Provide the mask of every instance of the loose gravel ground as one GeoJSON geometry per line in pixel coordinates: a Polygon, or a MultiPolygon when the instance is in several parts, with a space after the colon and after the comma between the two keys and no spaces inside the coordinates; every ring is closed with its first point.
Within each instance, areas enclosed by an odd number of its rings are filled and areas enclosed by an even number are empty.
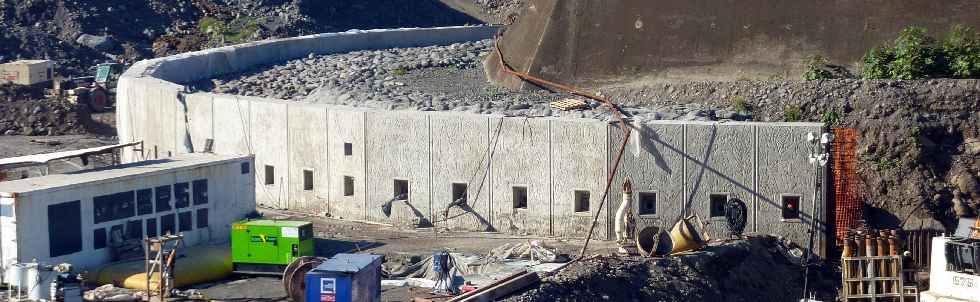
{"type": "MultiPolygon", "coordinates": [[[[455,111],[509,116],[594,118],[602,120],[611,120],[611,114],[597,102],[568,94],[543,91],[527,92],[510,90],[488,84],[484,75],[483,59],[493,50],[491,39],[440,46],[361,51],[309,57],[193,84],[198,89],[224,93],[392,110],[455,111]],[[566,98],[576,98],[587,102],[588,107],[580,110],[562,111],[550,109],[549,102],[566,98]]],[[[622,108],[636,120],[751,120],[751,115],[739,113],[733,106],[719,107],[696,104],[680,104],[667,106],[635,106],[622,108]]]]}

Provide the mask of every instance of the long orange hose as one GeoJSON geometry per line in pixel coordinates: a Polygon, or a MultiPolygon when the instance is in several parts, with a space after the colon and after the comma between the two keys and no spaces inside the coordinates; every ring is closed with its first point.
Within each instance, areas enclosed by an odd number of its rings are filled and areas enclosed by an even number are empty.
{"type": "MultiPolygon", "coordinates": [[[[620,146],[614,162],[612,170],[609,176],[598,208],[595,214],[584,244],[578,257],[569,262],[569,264],[583,258],[586,252],[598,220],[616,174],[617,174],[621,159],[631,135],[631,128],[627,126],[623,113],[617,105],[607,98],[589,93],[571,86],[550,81],[536,77],[527,73],[515,71],[505,62],[499,43],[502,34],[498,33],[494,44],[499,63],[503,71],[518,78],[538,85],[568,92],[577,95],[602,102],[616,118],[619,122],[619,126],[622,130],[624,134],[624,138],[620,146]]],[[[559,268],[560,269],[567,267],[567,264],[559,268]]]]}

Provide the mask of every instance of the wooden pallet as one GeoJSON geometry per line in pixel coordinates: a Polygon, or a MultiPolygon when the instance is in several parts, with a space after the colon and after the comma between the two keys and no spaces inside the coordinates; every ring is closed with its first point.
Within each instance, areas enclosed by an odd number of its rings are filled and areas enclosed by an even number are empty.
{"type": "Polygon", "coordinates": [[[910,302],[919,300],[917,290],[910,290],[915,286],[907,286],[901,256],[863,256],[861,257],[842,257],[843,289],[842,300],[847,302],[854,301],[867,301],[871,302],[884,301],[910,302]]]}
{"type": "Polygon", "coordinates": [[[550,107],[555,108],[561,110],[568,110],[583,109],[588,107],[586,103],[583,101],[575,99],[562,99],[564,100],[555,101],[550,103],[550,107]]]}

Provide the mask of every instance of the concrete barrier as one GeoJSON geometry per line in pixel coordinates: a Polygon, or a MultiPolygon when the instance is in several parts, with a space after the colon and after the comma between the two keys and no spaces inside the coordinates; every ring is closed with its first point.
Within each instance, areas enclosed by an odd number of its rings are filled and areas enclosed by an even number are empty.
{"type": "MultiPolygon", "coordinates": [[[[145,140],[144,153],[126,152],[125,161],[166,157],[185,152],[202,152],[207,139],[213,140],[213,152],[221,154],[255,154],[256,203],[270,207],[294,209],[343,219],[364,220],[403,226],[420,222],[440,228],[584,238],[597,211],[608,211],[600,216],[595,238],[611,238],[611,210],[618,206],[622,176],[631,175],[640,191],[654,193],[656,212],[637,216],[643,224],[668,225],[683,212],[697,212],[707,218],[711,213],[710,195],[723,191],[749,202],[751,220],[773,225],[758,229],[802,241],[803,224],[784,224],[776,216],[781,194],[797,192],[814,181],[815,175],[799,152],[809,146],[798,137],[805,132],[820,132],[820,124],[710,123],[666,121],[649,122],[639,126],[624,159],[622,173],[615,178],[610,201],[600,208],[601,198],[622,134],[617,127],[596,119],[508,117],[458,112],[391,111],[201,92],[190,93],[173,81],[188,82],[316,53],[395,47],[421,46],[487,38],[493,27],[457,27],[449,28],[346,32],[250,43],[136,63],[120,80],[117,125],[122,140],[145,140]],[[407,185],[408,201],[392,201],[390,217],[380,209],[407,185]],[[445,210],[452,202],[465,194],[467,203],[445,210]],[[789,177],[790,172],[806,174],[799,177],[789,177]]],[[[711,227],[713,235],[726,233],[723,223],[711,227]]]]}

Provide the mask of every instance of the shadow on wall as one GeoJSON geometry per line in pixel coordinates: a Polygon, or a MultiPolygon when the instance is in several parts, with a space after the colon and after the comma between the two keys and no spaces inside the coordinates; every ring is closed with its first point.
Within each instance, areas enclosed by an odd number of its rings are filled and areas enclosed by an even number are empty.
{"type": "Polygon", "coordinates": [[[330,24],[321,26],[317,31],[324,32],[357,29],[398,28],[409,27],[434,27],[473,24],[483,24],[484,22],[450,7],[437,0],[414,0],[410,1],[398,0],[325,1],[313,0],[302,0],[299,5],[301,12],[310,16],[315,20],[315,24],[330,24]]]}

